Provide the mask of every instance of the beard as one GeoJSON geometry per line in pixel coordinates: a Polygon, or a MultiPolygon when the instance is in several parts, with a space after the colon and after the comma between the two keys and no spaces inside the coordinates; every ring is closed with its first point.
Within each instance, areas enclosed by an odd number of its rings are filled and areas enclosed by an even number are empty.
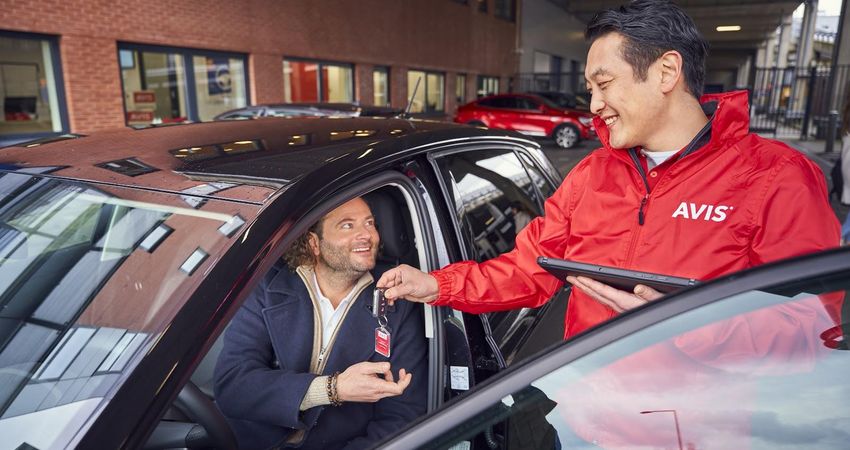
{"type": "MultiPolygon", "coordinates": [[[[354,278],[358,278],[375,267],[377,252],[377,247],[374,243],[370,244],[371,247],[368,260],[355,259],[350,248],[344,245],[334,245],[320,238],[319,245],[320,252],[318,257],[319,263],[324,265],[333,271],[345,276],[354,278]]],[[[355,244],[356,247],[361,245],[355,244]]]]}

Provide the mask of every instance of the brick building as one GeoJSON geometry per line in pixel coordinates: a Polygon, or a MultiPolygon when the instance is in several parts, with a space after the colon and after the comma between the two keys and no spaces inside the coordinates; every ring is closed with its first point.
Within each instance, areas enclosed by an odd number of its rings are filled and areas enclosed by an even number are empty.
{"type": "Polygon", "coordinates": [[[61,0],[0,0],[0,103],[5,111],[0,120],[0,142],[70,132],[83,133],[128,125],[210,119],[220,112],[249,104],[278,102],[345,101],[404,107],[418,78],[422,81],[412,104],[412,112],[443,117],[452,113],[459,102],[466,102],[483,93],[508,90],[510,77],[518,70],[516,0],[357,0],[314,0],[310,1],[272,0],[156,2],[61,0]]]}

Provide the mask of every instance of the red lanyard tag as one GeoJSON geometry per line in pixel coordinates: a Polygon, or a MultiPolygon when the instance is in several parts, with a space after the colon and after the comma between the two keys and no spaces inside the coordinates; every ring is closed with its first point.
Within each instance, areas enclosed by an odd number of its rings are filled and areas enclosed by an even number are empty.
{"type": "Polygon", "coordinates": [[[375,328],[375,352],[389,358],[391,351],[391,336],[389,332],[386,328],[382,327],[375,328]]]}

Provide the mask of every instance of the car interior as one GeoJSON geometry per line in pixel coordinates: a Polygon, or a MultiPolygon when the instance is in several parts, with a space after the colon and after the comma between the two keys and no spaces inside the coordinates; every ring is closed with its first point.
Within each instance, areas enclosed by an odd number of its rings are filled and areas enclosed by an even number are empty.
{"type": "MultiPolygon", "coordinates": [[[[235,448],[235,439],[224,417],[215,406],[214,393],[214,369],[223,346],[224,331],[217,339],[194,371],[190,379],[160,422],[146,444],[145,449],[188,448],[235,448]]],[[[402,190],[393,186],[386,186],[367,193],[363,197],[371,208],[381,237],[381,242],[373,275],[376,279],[385,271],[400,264],[407,264],[419,268],[422,249],[417,247],[411,208],[402,190]]]]}

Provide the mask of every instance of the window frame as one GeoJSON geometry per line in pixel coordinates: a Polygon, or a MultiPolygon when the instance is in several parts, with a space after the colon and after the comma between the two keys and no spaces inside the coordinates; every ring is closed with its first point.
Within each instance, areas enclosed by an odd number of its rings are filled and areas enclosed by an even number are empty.
{"type": "Polygon", "coordinates": [[[496,95],[500,94],[500,77],[496,76],[487,75],[479,74],[476,81],[476,94],[477,98],[481,98],[493,95],[496,95]],[[488,82],[492,82],[495,81],[495,92],[490,92],[486,91],[487,86],[488,82]],[[485,89],[485,93],[480,92],[485,89]]]}
{"type": "MultiPolygon", "coordinates": [[[[444,172],[440,166],[440,161],[460,153],[472,154],[482,152],[504,151],[503,155],[512,154],[521,169],[529,177],[531,188],[534,192],[530,196],[537,209],[535,218],[545,215],[544,206],[546,198],[535,183],[535,177],[531,175],[530,170],[534,170],[553,191],[557,188],[558,184],[547,171],[541,168],[538,160],[523,146],[512,144],[491,145],[477,144],[472,146],[435,152],[429,155],[429,161],[443,201],[450,209],[447,219],[451,223],[454,233],[458,237],[462,260],[480,260],[481,256],[473,239],[472,231],[465,216],[459,216],[458,211],[464,207],[454,203],[454,186],[449,186],[444,172]]],[[[559,312],[558,323],[562,320],[564,299],[561,289],[554,294],[549,302],[539,307],[485,314],[480,316],[487,325],[486,331],[488,338],[498,350],[503,366],[510,366],[515,362],[523,360],[537,349],[527,341],[540,322],[547,319],[554,312],[559,312]],[[510,329],[511,333],[503,333],[506,327],[510,329]]],[[[561,329],[556,338],[561,339],[563,335],[561,329]]],[[[518,184],[517,189],[524,191],[518,184]]]]}
{"type": "Polygon", "coordinates": [[[516,23],[516,14],[517,4],[516,0],[494,0],[494,14],[496,17],[512,23],[516,23]]]}
{"type": "Polygon", "coordinates": [[[242,108],[253,106],[250,93],[251,91],[248,55],[244,53],[229,52],[201,49],[144,44],[119,41],[116,46],[116,59],[118,63],[119,77],[121,84],[122,102],[124,113],[124,120],[125,126],[130,126],[127,115],[127,107],[124,80],[121,64],[121,50],[127,50],[141,52],[148,52],[180,55],[184,61],[184,65],[186,89],[186,117],[189,122],[200,122],[197,91],[193,57],[197,56],[208,57],[216,57],[238,59],[242,60],[244,75],[246,105],[242,108]]]}
{"type": "Polygon", "coordinates": [[[457,106],[465,105],[465,104],[469,103],[466,90],[467,74],[465,73],[457,73],[455,77],[455,99],[457,106]],[[461,97],[458,97],[459,90],[461,94],[461,97]],[[459,81],[462,79],[462,82],[459,81]]]}
{"type": "Polygon", "coordinates": [[[468,234],[462,230],[463,224],[456,212],[458,207],[451,195],[452,190],[446,183],[441,169],[438,160],[459,153],[468,153],[484,151],[506,150],[514,154],[523,169],[532,181],[536,194],[544,202],[537,206],[543,211],[546,197],[544,197],[533,181],[533,177],[528,173],[527,163],[532,163],[534,167],[556,191],[559,184],[552,178],[552,174],[540,167],[539,162],[535,156],[522,146],[510,143],[503,143],[499,144],[479,144],[433,152],[428,155],[428,159],[433,175],[437,180],[443,202],[452,208],[448,219],[451,223],[455,235],[460,237],[461,257],[465,260],[473,259],[475,252],[473,248],[474,244],[466,239],[468,234]]]}
{"type": "MultiPolygon", "coordinates": [[[[317,91],[317,103],[327,103],[331,101],[322,98],[322,89],[323,87],[321,73],[323,68],[329,66],[348,68],[351,72],[351,82],[350,87],[352,95],[351,103],[358,102],[356,89],[357,81],[356,76],[355,64],[338,61],[290,56],[284,55],[281,61],[281,70],[283,70],[284,62],[313,63],[317,65],[317,81],[316,85],[317,91]]],[[[313,103],[311,102],[296,101],[292,100],[287,103],[313,103]]],[[[286,82],[286,75],[284,72],[284,87],[286,82]]],[[[285,86],[283,92],[285,99],[285,86]]],[[[389,84],[389,73],[388,75],[388,86],[389,84]]]]}
{"type": "Polygon", "coordinates": [[[391,83],[390,70],[391,70],[389,66],[373,66],[373,106],[389,106],[392,104],[391,97],[391,83]],[[385,83],[386,83],[385,93],[386,103],[378,105],[375,101],[376,94],[374,91],[374,78],[376,73],[383,73],[386,79],[385,83]]]}
{"type": "MultiPolygon", "coordinates": [[[[433,71],[425,69],[409,69],[407,72],[408,87],[410,83],[410,76],[411,72],[417,72],[421,73],[425,76],[419,86],[423,91],[423,97],[425,100],[423,104],[423,111],[411,114],[416,117],[437,116],[442,116],[446,114],[446,76],[445,72],[433,71]],[[442,81],[442,87],[443,97],[440,103],[441,109],[429,110],[427,106],[428,90],[428,75],[432,75],[439,76],[442,81]]],[[[412,101],[412,96],[413,92],[408,92],[407,95],[408,99],[412,101]]]]}
{"type": "Polygon", "coordinates": [[[13,144],[32,140],[59,136],[70,133],[70,128],[67,101],[65,90],[58,36],[46,34],[0,30],[0,37],[25,40],[47,41],[50,51],[51,62],[55,84],[54,88],[56,93],[59,118],[60,131],[32,133],[0,134],[0,147],[13,144]]]}

